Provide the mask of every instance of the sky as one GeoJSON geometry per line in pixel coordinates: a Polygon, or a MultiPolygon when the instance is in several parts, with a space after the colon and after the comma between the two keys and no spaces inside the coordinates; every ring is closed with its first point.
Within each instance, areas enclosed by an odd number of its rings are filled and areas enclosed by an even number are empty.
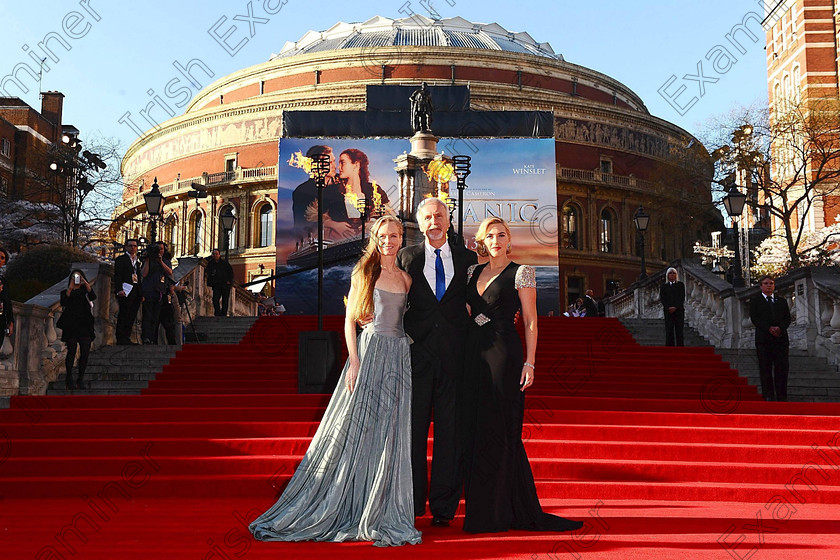
{"type": "MultiPolygon", "coordinates": [[[[550,0],[349,0],[342,2],[319,0],[190,0],[129,2],[112,0],[41,0],[27,3],[0,0],[0,20],[3,30],[0,52],[0,80],[22,62],[38,69],[30,55],[41,51],[36,45],[51,33],[59,34],[70,48],[69,52],[54,39],[49,42],[58,61],[48,59],[43,71],[41,91],[58,90],[65,94],[64,121],[81,129],[81,138],[99,136],[119,138],[124,151],[138,136],[128,124],[119,122],[128,111],[139,124],[137,113],[178,74],[173,64],[199,58],[209,66],[217,79],[242,68],[264,62],[288,41],[296,41],[309,30],[324,30],[339,22],[361,22],[378,15],[397,19],[415,13],[429,16],[429,6],[443,18],[458,16],[477,23],[497,23],[511,32],[527,31],[537,42],[547,42],[569,62],[594,69],[622,82],[642,98],[651,113],[695,133],[713,116],[729,112],[733,107],[767,101],[764,38],[755,23],[750,24],[757,40],[739,33],[742,54],[725,37],[750,11],[763,16],[760,0],[660,1],[653,0],[580,2],[550,0]],[[715,45],[725,45],[732,58],[717,58],[718,68],[713,67],[715,45]],[[231,53],[211,34],[222,35],[234,25],[228,40],[231,53]]],[[[19,77],[31,91],[24,93],[8,81],[2,89],[39,109],[37,81],[20,72],[19,77]]]]}

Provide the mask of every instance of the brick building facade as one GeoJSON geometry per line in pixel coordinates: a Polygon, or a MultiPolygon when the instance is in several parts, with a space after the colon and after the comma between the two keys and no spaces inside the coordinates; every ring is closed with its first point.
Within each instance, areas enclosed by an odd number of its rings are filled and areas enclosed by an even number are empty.
{"type": "Polygon", "coordinates": [[[417,15],[399,20],[378,17],[356,24],[339,23],[324,32],[311,31],[266,62],[233,73],[209,84],[210,72],[198,59],[183,66],[183,78],[206,86],[191,100],[173,84],[140,115],[125,114],[123,122],[139,130],[138,122],[154,125],[129,147],[121,167],[127,185],[123,204],[116,209],[112,231],[119,242],[148,232],[143,197],[156,177],[166,198],[163,237],[175,246],[175,255],[206,254],[221,243],[219,214],[229,205],[239,219],[231,241],[231,262],[239,283],[274,269],[274,245],[265,229],[276,214],[277,142],[283,134],[283,112],[299,110],[365,111],[367,84],[402,85],[468,85],[471,105],[476,110],[550,111],[554,114],[557,203],[561,302],[573,298],[590,288],[600,295],[616,282],[625,287],[639,277],[640,257],[632,217],[641,203],[652,216],[646,240],[647,262],[653,271],[668,261],[690,253],[695,240],[708,238],[713,214],[709,185],[680,182],[677,155],[698,144],[685,130],[649,114],[642,100],[626,86],[602,73],[568,62],[546,43],[537,43],[526,33],[511,33],[497,24],[475,24],[458,17],[435,21],[417,15]],[[207,186],[209,197],[198,201],[187,196],[193,182],[207,186]],[[169,118],[179,108],[184,114],[169,118]]]}
{"type": "MultiPolygon", "coordinates": [[[[768,90],[771,115],[777,110],[781,110],[786,102],[796,105],[822,100],[840,101],[840,4],[832,0],[787,0],[774,4],[774,12],[769,15],[776,22],[767,31],[767,56],[768,90]]],[[[835,223],[840,213],[840,195],[817,196],[803,226],[812,233],[835,223]]],[[[781,225],[775,220],[770,227],[775,230],[781,225]]],[[[784,173],[782,166],[777,166],[776,173],[784,173]]]]}

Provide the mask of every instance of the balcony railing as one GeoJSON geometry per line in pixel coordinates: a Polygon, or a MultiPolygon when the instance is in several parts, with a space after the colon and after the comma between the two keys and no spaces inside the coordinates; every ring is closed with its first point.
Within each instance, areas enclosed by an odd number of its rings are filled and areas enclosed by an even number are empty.
{"type": "MultiPolygon", "coordinates": [[[[238,168],[234,171],[219,172],[210,174],[206,173],[200,176],[188,178],[177,179],[170,183],[159,185],[161,194],[168,196],[184,192],[192,189],[192,184],[197,183],[209,186],[220,186],[228,183],[239,184],[272,180],[277,180],[277,165],[253,168],[238,168]]],[[[117,206],[113,215],[118,216],[133,208],[144,204],[143,191],[117,206]]]]}
{"type": "Polygon", "coordinates": [[[653,182],[631,176],[626,176],[598,171],[568,168],[558,166],[558,173],[561,178],[587,183],[602,184],[607,184],[640,190],[646,190],[653,188],[653,182]]]}

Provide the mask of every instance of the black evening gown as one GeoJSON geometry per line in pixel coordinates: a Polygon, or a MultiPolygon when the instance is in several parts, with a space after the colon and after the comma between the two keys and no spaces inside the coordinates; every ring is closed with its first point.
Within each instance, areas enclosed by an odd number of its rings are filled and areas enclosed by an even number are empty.
{"type": "Polygon", "coordinates": [[[534,267],[511,263],[490,284],[480,296],[477,290],[477,280],[485,264],[470,269],[470,277],[466,295],[474,321],[467,335],[467,363],[462,391],[462,397],[466,508],[464,530],[473,533],[506,531],[512,529],[543,531],[571,531],[582,527],[582,522],[573,521],[543,512],[538,499],[533,476],[522,440],[525,397],[519,386],[524,360],[522,342],[515,328],[514,318],[521,306],[517,288],[536,286],[534,267]]]}

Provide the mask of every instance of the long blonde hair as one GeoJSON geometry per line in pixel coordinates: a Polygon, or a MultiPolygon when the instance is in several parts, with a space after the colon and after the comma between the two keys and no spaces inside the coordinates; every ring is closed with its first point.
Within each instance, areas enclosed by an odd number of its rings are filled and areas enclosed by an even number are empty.
{"type": "Polygon", "coordinates": [[[353,269],[352,276],[358,280],[358,294],[353,309],[348,309],[351,319],[355,321],[372,313],[374,308],[373,301],[373,293],[375,285],[381,274],[381,256],[378,247],[378,234],[380,229],[389,222],[398,225],[401,237],[403,233],[402,223],[395,216],[383,216],[376,220],[370,229],[369,241],[362,256],[353,269]]]}

